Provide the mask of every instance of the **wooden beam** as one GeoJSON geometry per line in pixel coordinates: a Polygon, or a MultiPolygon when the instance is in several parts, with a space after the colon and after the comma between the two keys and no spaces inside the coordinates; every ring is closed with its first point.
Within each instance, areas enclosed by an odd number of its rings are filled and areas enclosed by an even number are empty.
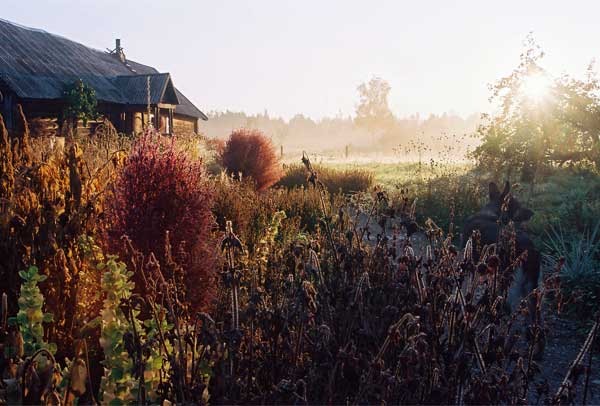
{"type": "Polygon", "coordinates": [[[13,94],[9,93],[4,95],[2,106],[2,110],[1,112],[5,123],[7,128],[12,131],[14,129],[13,118],[14,99],[13,94]]]}

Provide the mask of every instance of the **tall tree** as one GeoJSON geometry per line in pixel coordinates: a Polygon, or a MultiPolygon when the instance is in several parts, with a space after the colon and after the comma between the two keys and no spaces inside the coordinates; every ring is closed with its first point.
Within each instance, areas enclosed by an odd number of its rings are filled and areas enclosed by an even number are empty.
{"type": "Polygon", "coordinates": [[[525,42],[525,51],[521,54],[520,63],[509,75],[499,80],[490,87],[492,94],[489,100],[500,107],[499,113],[493,116],[484,116],[484,123],[478,131],[482,138],[482,143],[473,153],[483,167],[492,169],[497,172],[504,171],[509,178],[514,174],[518,174],[522,180],[532,182],[542,166],[548,163],[548,151],[553,147],[560,124],[556,119],[554,114],[555,87],[540,63],[545,54],[529,34],[525,42]]]}
{"type": "Polygon", "coordinates": [[[391,88],[388,82],[378,77],[374,77],[367,83],[362,83],[357,89],[359,93],[360,99],[359,103],[356,109],[356,115],[355,122],[357,126],[365,128],[374,136],[382,133],[389,129],[393,125],[394,117],[388,105],[388,96],[391,88]]]}

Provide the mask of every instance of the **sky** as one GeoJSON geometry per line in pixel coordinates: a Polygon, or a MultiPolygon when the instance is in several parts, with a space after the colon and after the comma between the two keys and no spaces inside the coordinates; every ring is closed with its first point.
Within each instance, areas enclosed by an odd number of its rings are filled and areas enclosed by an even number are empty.
{"type": "Polygon", "coordinates": [[[424,115],[452,112],[463,115],[490,110],[488,84],[508,74],[517,66],[526,36],[530,31],[546,53],[543,64],[551,74],[567,73],[580,77],[592,59],[600,57],[599,1],[453,0],[430,1],[280,0],[215,1],[193,0],[0,0],[0,18],[60,35],[97,49],[114,48],[114,38],[121,38],[127,58],[156,67],[159,71],[171,73],[175,84],[203,111],[243,111],[250,114],[268,112],[270,116],[288,119],[299,113],[316,119],[328,116],[353,115],[358,101],[357,86],[375,76],[385,79],[391,86],[389,102],[393,113],[401,117],[417,113],[424,115]]]}

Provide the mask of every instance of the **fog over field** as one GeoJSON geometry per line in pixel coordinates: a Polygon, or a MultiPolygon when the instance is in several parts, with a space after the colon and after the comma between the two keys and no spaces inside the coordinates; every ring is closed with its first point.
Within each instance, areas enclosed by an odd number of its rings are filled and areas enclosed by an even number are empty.
{"type": "Polygon", "coordinates": [[[466,151],[478,144],[477,139],[473,136],[480,122],[480,115],[475,113],[466,117],[450,114],[423,116],[417,114],[402,118],[393,117],[385,127],[377,128],[373,131],[357,124],[352,117],[338,117],[315,120],[299,114],[288,120],[276,117],[271,117],[267,111],[262,114],[250,115],[240,112],[209,112],[209,121],[202,123],[201,129],[203,134],[212,138],[226,139],[232,130],[243,128],[255,128],[264,132],[273,142],[277,148],[283,146],[284,154],[295,153],[304,150],[316,153],[344,158],[348,147],[348,158],[355,160],[361,156],[373,159],[398,159],[409,160],[418,159],[420,151],[422,158],[439,156],[444,154],[459,158],[464,157],[466,151]]]}

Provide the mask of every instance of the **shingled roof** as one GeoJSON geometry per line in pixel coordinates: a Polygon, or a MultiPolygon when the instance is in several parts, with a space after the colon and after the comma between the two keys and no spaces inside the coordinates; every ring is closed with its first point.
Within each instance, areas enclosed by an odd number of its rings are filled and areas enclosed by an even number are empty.
{"type": "Polygon", "coordinates": [[[140,75],[126,75],[116,77],[115,82],[124,98],[128,104],[147,104],[148,98],[148,79],[150,79],[149,87],[150,93],[150,104],[165,103],[180,105],[180,103],[175,91],[170,75],[167,73],[158,73],[160,74],[140,75]]]}
{"type": "Polygon", "coordinates": [[[172,79],[168,73],[160,73],[154,68],[129,60],[123,62],[115,55],[88,47],[60,36],[36,29],[26,27],[0,19],[0,79],[21,98],[38,99],[62,99],[64,87],[79,78],[95,89],[98,100],[111,103],[126,104],[147,104],[147,78],[150,77],[150,89],[151,103],[156,104],[161,102],[175,104],[175,113],[207,120],[207,116],[203,113],[173,85],[172,79]]]}

